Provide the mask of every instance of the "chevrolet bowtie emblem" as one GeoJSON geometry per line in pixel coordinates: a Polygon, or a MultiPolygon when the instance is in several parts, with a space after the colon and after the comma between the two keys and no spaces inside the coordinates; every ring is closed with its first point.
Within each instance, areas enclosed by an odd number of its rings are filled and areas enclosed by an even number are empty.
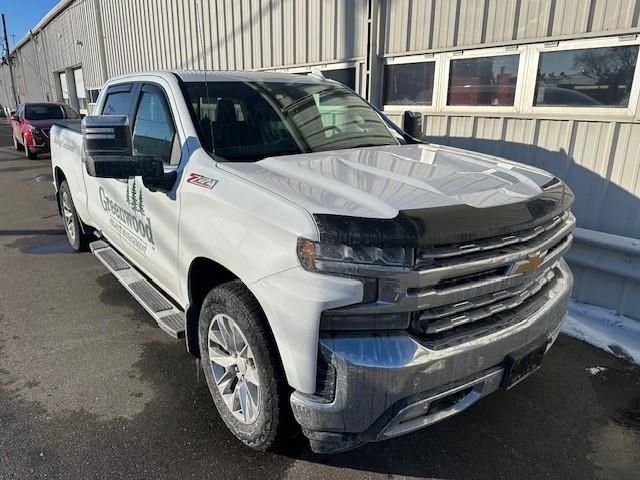
{"type": "Polygon", "coordinates": [[[514,263],[509,271],[510,275],[523,274],[528,275],[532,274],[537,271],[539,267],[543,262],[546,256],[547,252],[545,251],[543,252],[537,252],[528,256],[528,258],[514,263]]]}

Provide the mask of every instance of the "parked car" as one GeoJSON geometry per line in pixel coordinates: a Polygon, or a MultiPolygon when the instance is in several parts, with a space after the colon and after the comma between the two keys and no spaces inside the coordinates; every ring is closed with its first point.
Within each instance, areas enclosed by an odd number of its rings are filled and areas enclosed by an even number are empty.
{"type": "Polygon", "coordinates": [[[49,134],[51,126],[55,121],[63,119],[81,119],[80,114],[65,104],[53,102],[39,102],[37,103],[27,102],[19,105],[17,111],[11,116],[11,124],[13,135],[13,142],[16,150],[24,150],[26,158],[35,159],[40,154],[50,152],[49,134]]]}
{"type": "Polygon", "coordinates": [[[379,111],[341,84],[316,76],[255,72],[199,72],[177,71],[123,75],[107,82],[99,95],[93,117],[52,126],[52,166],[59,207],[70,244],[77,251],[89,248],[168,334],[186,338],[187,349],[200,359],[214,403],[228,428],[241,442],[258,449],[272,448],[288,436],[292,414],[316,452],[333,452],[404,434],[454,415],[499,388],[511,388],[537,369],[560,331],[574,280],[562,256],[570,247],[575,220],[570,210],[575,196],[562,181],[539,169],[478,153],[423,143],[400,130],[379,111]]]}

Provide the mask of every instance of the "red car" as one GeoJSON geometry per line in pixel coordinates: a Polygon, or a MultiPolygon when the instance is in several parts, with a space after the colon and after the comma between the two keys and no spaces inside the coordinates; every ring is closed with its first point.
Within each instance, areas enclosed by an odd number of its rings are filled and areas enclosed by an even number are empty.
{"type": "Polygon", "coordinates": [[[68,106],[62,103],[48,102],[41,102],[37,103],[24,103],[20,104],[17,110],[11,117],[11,123],[13,134],[14,147],[18,150],[23,149],[27,158],[31,159],[35,159],[39,153],[50,153],[49,135],[49,131],[53,123],[62,119],[80,119],[81,115],[68,106]]]}

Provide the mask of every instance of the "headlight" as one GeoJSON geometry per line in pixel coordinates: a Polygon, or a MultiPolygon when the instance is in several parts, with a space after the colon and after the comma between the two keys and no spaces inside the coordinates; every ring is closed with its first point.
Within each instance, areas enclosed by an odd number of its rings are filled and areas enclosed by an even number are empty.
{"type": "Polygon", "coordinates": [[[315,242],[301,237],[298,241],[298,257],[303,267],[309,271],[331,272],[354,275],[372,275],[376,270],[385,269],[405,269],[411,265],[412,257],[412,250],[404,247],[387,247],[383,248],[374,246],[336,244],[315,242]]]}

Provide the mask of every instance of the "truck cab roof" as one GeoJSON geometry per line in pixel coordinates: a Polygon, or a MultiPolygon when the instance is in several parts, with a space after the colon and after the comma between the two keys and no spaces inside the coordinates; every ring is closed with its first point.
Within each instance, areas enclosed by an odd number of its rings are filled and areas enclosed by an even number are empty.
{"type": "Polygon", "coordinates": [[[167,79],[176,77],[185,82],[263,82],[296,83],[313,84],[330,83],[334,85],[339,83],[329,79],[326,79],[319,75],[310,75],[278,72],[262,71],[234,71],[230,70],[226,71],[206,70],[186,70],[176,69],[174,70],[163,70],[139,72],[127,74],[115,77],[110,81],[134,80],[142,76],[157,76],[167,79]]]}

